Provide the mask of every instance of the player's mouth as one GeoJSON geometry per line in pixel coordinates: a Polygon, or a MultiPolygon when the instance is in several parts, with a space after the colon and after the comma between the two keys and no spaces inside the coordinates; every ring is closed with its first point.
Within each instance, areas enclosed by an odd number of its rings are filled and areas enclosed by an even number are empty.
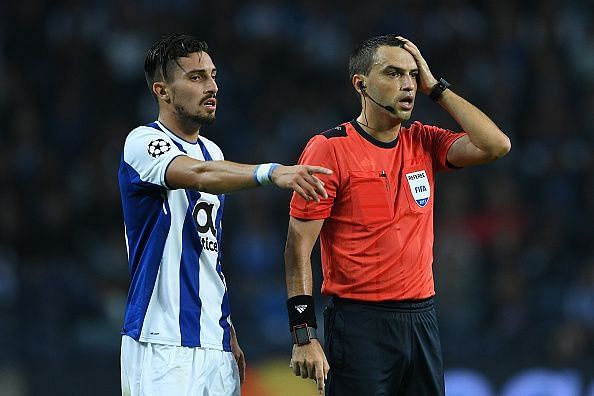
{"type": "Polygon", "coordinates": [[[405,109],[406,110],[412,110],[412,109],[414,105],[414,96],[410,95],[407,95],[399,100],[398,102],[401,108],[405,109]]]}
{"type": "Polygon", "coordinates": [[[210,111],[214,111],[216,110],[217,102],[216,98],[212,97],[213,98],[209,98],[203,101],[202,104],[206,109],[210,111]]]}

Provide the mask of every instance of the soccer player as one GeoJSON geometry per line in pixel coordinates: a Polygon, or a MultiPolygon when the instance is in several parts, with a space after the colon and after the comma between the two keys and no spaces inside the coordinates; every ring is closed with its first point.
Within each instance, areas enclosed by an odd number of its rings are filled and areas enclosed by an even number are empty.
{"type": "Polygon", "coordinates": [[[148,85],[159,106],[158,120],[130,131],[126,139],[118,175],[122,201],[131,280],[122,334],[121,365],[122,394],[128,396],[239,395],[245,369],[245,360],[230,319],[230,311],[226,285],[221,262],[221,242],[224,193],[260,185],[273,184],[283,188],[291,188],[305,200],[316,200],[327,195],[315,173],[330,173],[328,169],[312,166],[285,166],[277,164],[246,165],[225,161],[222,152],[216,144],[200,135],[200,129],[214,121],[217,105],[216,69],[205,43],[188,35],[172,35],[156,42],[148,52],[145,62],[145,74],[148,85]]]}
{"type": "Polygon", "coordinates": [[[300,158],[301,164],[314,162],[333,170],[332,175],[322,175],[329,198],[313,203],[293,194],[285,255],[289,321],[294,341],[291,363],[295,375],[317,380],[319,391],[333,396],[398,395],[408,396],[444,395],[443,368],[437,322],[433,305],[434,285],[432,270],[434,182],[437,172],[491,162],[507,154],[511,147],[509,138],[481,111],[452,91],[446,80],[434,78],[419,50],[412,42],[399,36],[389,35],[369,39],[353,52],[349,63],[351,83],[360,96],[361,112],[357,118],[315,136],[309,141],[300,158]],[[418,92],[428,95],[451,115],[465,131],[458,133],[416,122],[405,128],[401,123],[410,118],[418,92]],[[325,311],[325,355],[317,338],[317,326],[312,295],[311,250],[319,235],[323,278],[322,293],[332,297],[325,311]]]}

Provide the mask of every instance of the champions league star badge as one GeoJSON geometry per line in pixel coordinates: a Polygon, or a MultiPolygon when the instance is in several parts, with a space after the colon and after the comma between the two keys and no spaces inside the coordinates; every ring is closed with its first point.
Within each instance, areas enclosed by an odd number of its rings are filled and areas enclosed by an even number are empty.
{"type": "Polygon", "coordinates": [[[430,187],[427,175],[425,170],[414,172],[405,174],[408,182],[411,192],[415,201],[421,208],[425,206],[429,200],[430,196],[430,187]]]}
{"type": "Polygon", "coordinates": [[[167,152],[171,149],[171,147],[170,143],[162,139],[158,139],[151,141],[148,145],[148,152],[151,157],[156,158],[167,152]]]}

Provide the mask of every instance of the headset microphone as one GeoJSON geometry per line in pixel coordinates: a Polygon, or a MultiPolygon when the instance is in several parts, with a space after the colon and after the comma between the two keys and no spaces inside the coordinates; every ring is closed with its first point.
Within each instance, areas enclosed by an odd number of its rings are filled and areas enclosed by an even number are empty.
{"type": "Polygon", "coordinates": [[[369,95],[366,91],[366,87],[363,81],[358,81],[358,86],[361,90],[362,94],[367,97],[374,103],[380,107],[384,108],[384,109],[393,114],[395,114],[396,113],[394,107],[386,105],[383,105],[378,102],[369,95]]]}

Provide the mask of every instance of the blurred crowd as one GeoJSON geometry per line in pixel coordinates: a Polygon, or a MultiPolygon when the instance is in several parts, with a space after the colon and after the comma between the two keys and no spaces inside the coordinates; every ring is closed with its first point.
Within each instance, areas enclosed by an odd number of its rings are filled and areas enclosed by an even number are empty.
{"type": "MultiPolygon", "coordinates": [[[[347,73],[348,54],[358,43],[374,35],[398,33],[417,43],[434,74],[451,82],[454,90],[484,110],[512,138],[512,153],[495,164],[440,175],[437,182],[435,268],[438,307],[446,367],[465,366],[480,368],[496,383],[514,370],[531,365],[574,368],[590,376],[594,368],[594,4],[589,0],[473,1],[304,1],[247,0],[243,1],[139,0],[134,1],[22,0],[0,4],[0,115],[3,120],[0,137],[0,385],[34,394],[76,394],[84,386],[86,395],[118,393],[120,331],[129,279],[117,176],[123,142],[129,130],[154,120],[158,111],[144,81],[143,62],[147,48],[164,33],[185,32],[206,39],[218,70],[219,104],[216,123],[202,132],[221,146],[228,160],[251,163],[271,162],[294,163],[310,136],[357,116],[359,105],[347,73]]],[[[224,219],[223,264],[230,292],[233,320],[250,365],[277,356],[289,358],[290,342],[286,315],[283,254],[290,194],[271,187],[229,195],[224,219]]],[[[428,99],[419,95],[412,119],[459,130],[447,114],[428,99]]],[[[314,261],[318,291],[321,277],[317,257],[314,261]]],[[[319,312],[325,299],[317,297],[319,312]]]]}

